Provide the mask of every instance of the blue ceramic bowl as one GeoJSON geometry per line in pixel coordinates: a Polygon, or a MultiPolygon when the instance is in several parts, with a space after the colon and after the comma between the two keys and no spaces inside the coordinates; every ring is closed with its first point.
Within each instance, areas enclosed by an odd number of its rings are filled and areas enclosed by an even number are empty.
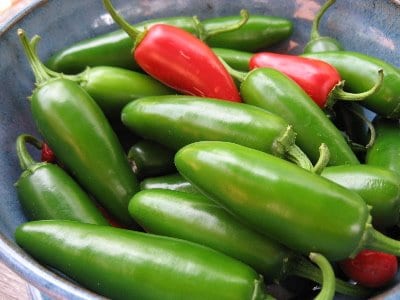
{"type": "MultiPolygon", "coordinates": [[[[24,28],[30,37],[37,33],[43,38],[39,46],[39,53],[42,59],[48,58],[52,53],[77,41],[116,29],[117,27],[104,9],[100,0],[51,0],[33,0],[28,6],[0,29],[0,97],[1,101],[0,120],[0,135],[1,139],[0,164],[1,181],[0,186],[0,259],[42,292],[45,297],[60,297],[70,299],[83,299],[100,297],[92,293],[35,262],[16,245],[13,235],[15,228],[27,219],[22,212],[13,186],[20,174],[14,145],[17,136],[22,133],[29,133],[37,135],[30,112],[30,108],[27,98],[32,91],[34,79],[16,34],[18,28],[24,28]]],[[[201,18],[224,15],[237,14],[241,8],[246,8],[252,13],[281,16],[294,20],[295,29],[291,40],[280,44],[274,49],[294,53],[301,53],[304,43],[308,40],[312,19],[324,0],[253,0],[209,0],[205,1],[173,0],[154,0],[150,1],[128,0],[114,0],[114,4],[124,17],[132,23],[142,21],[148,18],[182,15],[196,15],[201,18]]],[[[350,1],[338,0],[336,4],[328,10],[321,23],[321,33],[337,38],[348,50],[359,51],[385,60],[400,67],[399,49],[400,45],[400,7],[397,1],[354,0],[350,1]]],[[[400,283],[378,297],[384,299],[400,299],[400,283]]]]}

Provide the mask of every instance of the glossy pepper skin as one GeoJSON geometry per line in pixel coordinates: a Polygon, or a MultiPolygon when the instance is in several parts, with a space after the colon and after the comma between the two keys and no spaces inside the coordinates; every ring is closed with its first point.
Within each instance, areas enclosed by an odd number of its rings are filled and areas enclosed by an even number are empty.
{"type": "Polygon", "coordinates": [[[400,119],[400,71],[394,66],[377,58],[365,54],[348,51],[334,51],[332,52],[324,52],[303,54],[302,56],[324,61],[334,66],[339,72],[341,77],[345,82],[345,88],[351,92],[358,93],[366,90],[373,86],[376,81],[378,71],[383,69],[384,78],[379,90],[359,103],[379,115],[387,118],[396,119],[400,119]]]}
{"type": "Polygon", "coordinates": [[[326,167],[320,175],[342,186],[359,194],[363,199],[371,208],[372,223],[375,228],[382,229],[389,228],[399,223],[400,213],[400,177],[395,173],[380,167],[362,164],[358,165],[326,167]]]}
{"type": "Polygon", "coordinates": [[[198,38],[180,28],[165,24],[157,24],[143,31],[139,31],[128,23],[120,16],[116,12],[112,6],[110,0],[103,0],[103,4],[112,17],[131,37],[135,42],[133,53],[133,57],[140,67],[148,74],[168,86],[184,94],[208,97],[224,100],[237,102],[241,101],[238,90],[232,78],[221,62],[208,45],[198,38]]]}
{"type": "Polygon", "coordinates": [[[205,195],[218,203],[248,226],[296,251],[305,254],[316,252],[333,261],[355,256],[361,250],[365,248],[379,250],[396,255],[400,254],[400,242],[387,237],[380,233],[371,226],[368,206],[359,195],[321,176],[307,171],[279,158],[263,152],[232,143],[213,141],[205,141],[191,144],[180,149],[175,156],[175,163],[180,174],[193,184],[205,195]]]}
{"type": "Polygon", "coordinates": [[[27,149],[26,142],[40,149],[44,144],[31,135],[23,134],[17,137],[16,146],[20,164],[23,172],[15,185],[19,201],[25,214],[29,220],[43,220],[52,219],[69,220],[101,225],[108,225],[107,221],[96,207],[94,203],[76,182],[61,168],[57,165],[52,163],[34,161],[27,149]]]}
{"type": "Polygon", "coordinates": [[[129,199],[139,188],[138,182],[130,167],[124,151],[114,131],[101,109],[85,90],[75,82],[48,73],[36,56],[23,31],[19,30],[19,35],[36,77],[37,85],[30,98],[31,111],[37,128],[54,152],[58,159],[76,179],[82,187],[98,201],[119,221],[127,225],[133,223],[127,211],[129,199]]]}
{"type": "Polygon", "coordinates": [[[203,140],[219,140],[233,142],[271,153],[278,156],[285,156],[295,148],[295,134],[287,122],[279,116],[259,108],[247,104],[224,101],[216,101],[215,99],[189,96],[155,96],[138,99],[124,107],[121,117],[122,122],[135,133],[146,139],[155,141],[172,149],[176,150],[190,143],[203,140]]]}
{"type": "Polygon", "coordinates": [[[171,150],[160,144],[152,141],[142,139],[132,145],[128,152],[128,160],[130,163],[135,174],[140,178],[144,178],[152,176],[159,176],[167,174],[176,172],[176,169],[174,165],[174,159],[175,151],[171,150]]]}
{"type": "Polygon", "coordinates": [[[290,124],[292,124],[294,129],[297,134],[296,140],[299,146],[308,156],[311,160],[316,161],[319,156],[318,148],[322,143],[326,144],[330,152],[330,156],[329,165],[356,164],[360,163],[341,133],[327,117],[324,113],[304,91],[303,89],[287,76],[277,70],[269,68],[259,68],[251,71],[247,74],[241,84],[240,89],[243,100],[245,103],[259,107],[278,115],[282,116],[290,124]]]}
{"type": "MultiPolygon", "coordinates": [[[[310,279],[322,284],[322,277],[320,272],[309,260],[274,241],[252,230],[237,220],[223,208],[213,201],[200,194],[190,194],[177,191],[154,189],[152,190],[142,191],[134,195],[129,204],[129,211],[132,217],[148,232],[155,234],[187,240],[207,246],[242,261],[252,267],[268,281],[273,282],[278,282],[289,275],[294,275],[310,279]]],[[[333,278],[329,284],[336,282],[337,291],[348,295],[359,296],[366,292],[353,287],[333,278]]]]}
{"type": "Polygon", "coordinates": [[[200,192],[194,187],[178,173],[172,173],[174,174],[163,175],[165,176],[150,177],[145,179],[140,182],[140,186],[141,190],[158,189],[178,191],[182,192],[198,194],[200,192]]]}
{"type": "Polygon", "coordinates": [[[236,70],[243,71],[249,71],[249,62],[253,54],[253,53],[242,51],[224,48],[212,48],[213,52],[219,57],[223,59],[228,65],[236,70]]]}
{"type": "Polygon", "coordinates": [[[15,235],[17,243],[38,261],[59,270],[86,287],[102,295],[112,299],[217,299],[271,299],[263,290],[262,279],[253,269],[238,261],[212,249],[192,243],[181,240],[158,236],[145,233],[104,226],[98,226],[65,221],[37,221],[24,224],[17,228],[15,235]]]}
{"type": "Polygon", "coordinates": [[[400,143],[400,125],[398,120],[390,120],[378,117],[376,117],[373,122],[376,132],[376,136],[374,144],[367,150],[366,159],[366,164],[371,165],[378,166],[395,172],[400,176],[400,155],[399,151],[400,143]]]}
{"type": "MultiPolygon", "coordinates": [[[[220,29],[224,26],[234,24],[240,22],[241,16],[230,16],[222,18],[212,18],[206,19],[197,25],[193,17],[175,17],[147,20],[134,26],[141,31],[148,27],[157,24],[167,24],[175,26],[195,35],[200,37],[200,31],[206,37],[212,35],[209,39],[204,40],[212,47],[228,47],[232,49],[250,51],[261,48],[264,48],[276,42],[286,39],[291,35],[293,28],[292,22],[288,19],[276,17],[257,15],[251,15],[247,23],[233,32],[227,33],[212,34],[211,29],[220,29]]],[[[133,40],[122,30],[117,30],[78,42],[55,53],[46,63],[49,68],[55,71],[70,74],[81,72],[88,66],[101,66],[105,65],[137,70],[139,67],[136,62],[132,59],[131,51],[133,46],[133,40]]]]}

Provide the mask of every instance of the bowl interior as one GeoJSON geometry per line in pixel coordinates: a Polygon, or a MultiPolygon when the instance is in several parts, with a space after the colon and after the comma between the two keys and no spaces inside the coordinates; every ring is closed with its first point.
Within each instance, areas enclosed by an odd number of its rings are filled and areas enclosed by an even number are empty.
{"type": "MultiPolygon", "coordinates": [[[[117,27],[103,7],[101,1],[55,0],[49,1],[37,0],[0,29],[0,96],[2,107],[0,114],[0,137],[2,141],[0,155],[0,171],[2,179],[0,183],[0,258],[31,283],[49,295],[56,295],[70,299],[95,297],[95,295],[39,265],[16,246],[13,235],[16,227],[27,220],[22,212],[13,186],[21,173],[15,151],[15,140],[20,133],[28,133],[38,136],[31,115],[28,97],[34,87],[34,79],[16,34],[17,28],[23,28],[31,38],[35,33],[42,37],[39,47],[40,57],[44,60],[54,52],[80,40],[117,29],[117,27]]],[[[245,1],[213,0],[204,1],[170,0],[137,1],[132,0],[113,0],[114,5],[125,18],[133,24],[151,18],[171,16],[188,16],[197,15],[200,19],[209,17],[238,14],[241,8],[247,8],[251,14],[275,15],[291,19],[294,23],[294,31],[291,39],[274,46],[270,50],[297,54],[302,52],[304,44],[308,41],[312,19],[324,1],[320,0],[288,0],[284,1],[264,0],[245,1]]],[[[320,30],[321,34],[336,38],[349,50],[359,51],[385,60],[395,65],[400,66],[400,57],[398,53],[400,41],[400,30],[399,5],[394,1],[375,1],[355,0],[350,3],[346,1],[339,1],[330,8],[321,21],[320,30]]]]}

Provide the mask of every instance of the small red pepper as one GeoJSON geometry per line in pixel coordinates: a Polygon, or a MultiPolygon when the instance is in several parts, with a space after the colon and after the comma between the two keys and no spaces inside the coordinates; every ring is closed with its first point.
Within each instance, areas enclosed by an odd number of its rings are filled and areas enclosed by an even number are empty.
{"type": "Polygon", "coordinates": [[[41,161],[51,163],[55,163],[56,161],[56,157],[54,153],[50,147],[49,147],[47,143],[43,143],[42,145],[41,152],[41,161]]]}
{"type": "Polygon", "coordinates": [[[354,258],[350,259],[350,258],[340,262],[339,264],[343,272],[351,279],[366,287],[377,288],[385,286],[393,280],[398,270],[398,264],[397,257],[393,255],[381,252],[369,250],[363,250],[354,258]]]}
{"type": "Polygon", "coordinates": [[[343,90],[344,81],[342,81],[340,74],[332,65],[320,60],[293,55],[273,53],[269,52],[260,52],[253,55],[249,62],[249,68],[252,69],[260,67],[267,67],[275,69],[285,74],[297,83],[314,101],[320,108],[331,107],[334,100],[340,100],[361,101],[375,92],[380,86],[382,79],[382,72],[380,72],[381,80],[373,87],[369,90],[361,93],[348,93],[343,90]]]}
{"type": "Polygon", "coordinates": [[[116,13],[109,0],[104,0],[104,5],[114,20],[135,40],[135,44],[133,54],[135,60],[142,69],[151,76],[168,86],[182,93],[192,95],[226,100],[240,102],[241,100],[238,90],[232,78],[218,58],[207,44],[193,35],[177,27],[165,24],[157,24],[152,26],[142,33],[125,21],[116,13]]]}

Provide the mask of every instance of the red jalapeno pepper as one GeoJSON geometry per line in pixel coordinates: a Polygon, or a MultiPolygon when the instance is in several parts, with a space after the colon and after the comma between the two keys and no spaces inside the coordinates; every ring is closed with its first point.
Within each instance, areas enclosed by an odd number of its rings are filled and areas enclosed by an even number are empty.
{"type": "Polygon", "coordinates": [[[135,41],[133,56],[138,65],[147,73],[171,88],[186,94],[227,100],[231,101],[240,102],[240,96],[237,88],[232,78],[218,58],[211,49],[202,41],[193,35],[177,27],[165,24],[157,24],[142,33],[128,23],[118,15],[109,0],[102,1],[112,17],[135,41]]]}
{"type": "MultiPolygon", "coordinates": [[[[322,108],[327,107],[331,107],[335,100],[339,100],[360,101],[376,92],[380,86],[382,79],[367,91],[358,93],[348,93],[343,90],[344,83],[338,71],[330,64],[320,60],[292,55],[267,52],[260,52],[253,55],[250,60],[249,65],[250,69],[262,67],[267,67],[276,69],[285,74],[301,86],[312,99],[322,108]]],[[[380,71],[381,76],[382,78],[382,71],[380,71]]]]}

